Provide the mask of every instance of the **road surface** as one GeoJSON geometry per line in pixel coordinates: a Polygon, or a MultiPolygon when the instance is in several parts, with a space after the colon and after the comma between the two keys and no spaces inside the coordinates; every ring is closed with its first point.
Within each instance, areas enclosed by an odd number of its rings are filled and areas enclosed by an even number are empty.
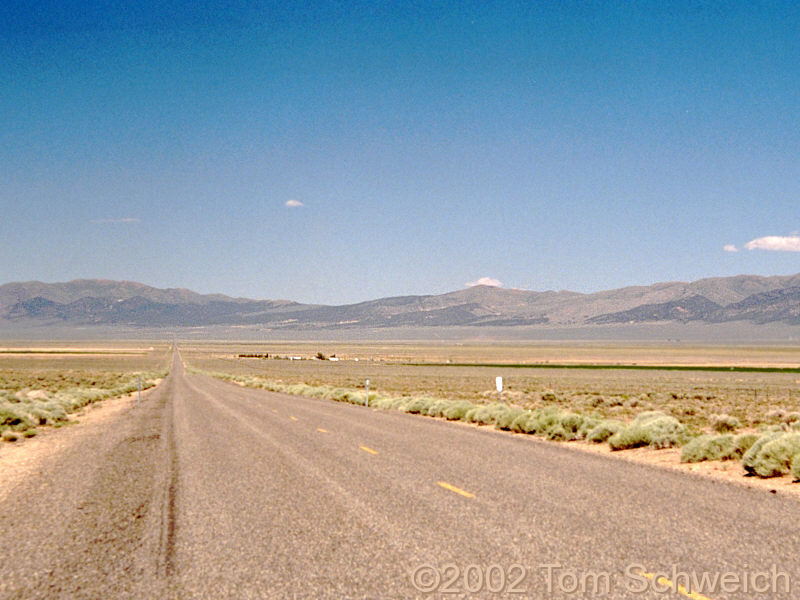
{"type": "Polygon", "coordinates": [[[102,426],[86,426],[74,441],[40,463],[36,474],[0,495],[0,598],[206,599],[605,598],[800,598],[800,568],[796,562],[800,509],[798,501],[748,488],[575,451],[556,444],[400,413],[249,389],[198,375],[187,375],[176,354],[171,375],[137,409],[133,405],[102,426]],[[685,588],[699,582],[700,591],[685,588]]]}

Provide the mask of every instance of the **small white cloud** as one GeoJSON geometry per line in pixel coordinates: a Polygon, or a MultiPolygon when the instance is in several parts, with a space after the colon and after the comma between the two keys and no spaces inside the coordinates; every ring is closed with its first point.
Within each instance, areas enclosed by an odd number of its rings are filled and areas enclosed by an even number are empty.
{"type": "Polygon", "coordinates": [[[286,201],[285,206],[288,207],[292,208],[297,207],[303,207],[304,203],[298,200],[294,199],[289,199],[291,200],[286,201]]]}
{"type": "Polygon", "coordinates": [[[749,250],[759,249],[773,251],[779,251],[800,252],[800,236],[796,235],[790,236],[767,236],[755,239],[745,244],[745,248],[749,250]]]}
{"type": "Polygon", "coordinates": [[[723,250],[727,252],[736,252],[739,250],[738,249],[735,245],[731,244],[727,244],[723,246],[723,250]]]}
{"type": "Polygon", "coordinates": [[[91,222],[95,224],[126,224],[139,223],[141,219],[133,217],[124,217],[122,218],[104,218],[92,219],[91,222]]]}
{"type": "Polygon", "coordinates": [[[493,278],[487,277],[482,277],[476,281],[464,284],[468,287],[480,286],[481,285],[493,287],[502,287],[502,283],[498,280],[493,278]]]}

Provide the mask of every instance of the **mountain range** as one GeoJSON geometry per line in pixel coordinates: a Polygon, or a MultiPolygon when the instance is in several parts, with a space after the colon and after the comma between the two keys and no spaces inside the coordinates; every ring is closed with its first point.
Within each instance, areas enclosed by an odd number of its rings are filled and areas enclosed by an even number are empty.
{"type": "Polygon", "coordinates": [[[283,300],[255,300],[215,294],[203,295],[184,289],[161,289],[134,282],[85,279],[61,283],[24,282],[0,285],[0,324],[28,326],[37,325],[157,327],[254,326],[275,330],[474,326],[514,327],[519,326],[579,326],[669,322],[727,323],[735,322],[800,324],[800,275],[767,277],[747,275],[704,279],[693,282],[670,282],[590,293],[563,291],[540,292],[485,286],[477,286],[445,294],[391,297],[342,306],[312,305],[283,300]]]}

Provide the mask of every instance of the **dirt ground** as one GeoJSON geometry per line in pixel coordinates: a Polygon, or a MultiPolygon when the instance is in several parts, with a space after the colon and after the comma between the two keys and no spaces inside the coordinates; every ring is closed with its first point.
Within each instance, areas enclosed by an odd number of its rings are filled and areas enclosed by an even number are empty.
{"type": "Polygon", "coordinates": [[[608,444],[588,443],[582,440],[566,442],[552,441],[532,435],[499,430],[491,426],[461,421],[450,421],[455,426],[478,427],[500,435],[513,435],[528,439],[533,443],[561,444],[575,451],[604,455],[617,460],[622,460],[680,472],[690,476],[697,476],[750,487],[772,493],[780,493],[800,500],[800,482],[795,482],[790,475],[765,479],[760,477],[747,475],[740,461],[708,461],[697,463],[680,463],[681,448],[655,449],[647,447],[616,451],[612,451],[608,444]]]}
{"type": "MultiPolygon", "coordinates": [[[[0,445],[0,503],[19,482],[26,478],[40,474],[40,466],[43,462],[56,455],[64,448],[79,444],[88,431],[111,425],[114,418],[124,411],[135,407],[137,402],[137,393],[105,400],[88,405],[81,410],[68,416],[69,424],[59,428],[45,427],[38,429],[36,438],[22,439],[12,443],[5,442],[0,445]]],[[[143,401],[157,387],[153,387],[142,392],[143,401]]]]}

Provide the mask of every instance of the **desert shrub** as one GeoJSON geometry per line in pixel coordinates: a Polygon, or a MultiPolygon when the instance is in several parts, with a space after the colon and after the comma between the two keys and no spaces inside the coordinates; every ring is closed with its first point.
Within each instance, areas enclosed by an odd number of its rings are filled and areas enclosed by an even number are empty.
{"type": "Polygon", "coordinates": [[[388,408],[394,410],[399,410],[405,412],[407,406],[414,401],[414,397],[406,396],[395,398],[391,398],[387,407],[388,408]]]}
{"type": "Polygon", "coordinates": [[[514,419],[511,416],[515,409],[503,403],[497,403],[489,406],[491,407],[491,419],[489,423],[495,425],[497,428],[499,423],[504,422],[510,423],[514,419]]]}
{"type": "Polygon", "coordinates": [[[285,393],[296,395],[302,395],[307,386],[304,384],[291,384],[285,387],[285,393]]]}
{"type": "Polygon", "coordinates": [[[502,404],[495,404],[492,413],[492,419],[491,424],[494,424],[496,428],[500,422],[505,422],[510,423],[513,419],[513,417],[518,409],[513,408],[504,403],[502,404]]]}
{"type": "Polygon", "coordinates": [[[484,406],[479,405],[475,405],[467,411],[463,419],[465,421],[469,423],[481,423],[483,419],[486,415],[486,410],[484,406]]]}
{"type": "Polygon", "coordinates": [[[717,435],[703,435],[695,438],[690,441],[682,448],[681,457],[681,462],[688,463],[700,462],[712,460],[727,460],[733,458],[735,453],[735,441],[733,436],[729,434],[717,435]]]}
{"type": "Polygon", "coordinates": [[[631,425],[619,431],[608,438],[608,442],[612,450],[617,451],[617,450],[630,449],[649,445],[649,440],[644,427],[631,425]]]}
{"type": "Polygon", "coordinates": [[[647,446],[651,446],[655,448],[665,448],[675,446],[680,444],[685,435],[685,428],[678,420],[659,411],[647,411],[637,416],[629,426],[612,435],[608,440],[612,450],[619,450],[647,446]]]}
{"type": "Polygon", "coordinates": [[[422,402],[422,408],[419,412],[419,414],[426,415],[430,415],[431,410],[439,403],[443,401],[434,398],[428,397],[422,397],[418,399],[422,402]]]}
{"type": "Polygon", "coordinates": [[[666,414],[660,411],[645,411],[638,414],[630,424],[636,426],[643,425],[655,419],[667,416],[666,414]]]}
{"type": "Polygon", "coordinates": [[[770,431],[760,436],[743,455],[742,462],[744,468],[747,473],[751,475],[756,475],[755,468],[758,455],[764,445],[782,436],[784,432],[776,431],[770,431]]]}
{"type": "Polygon", "coordinates": [[[594,416],[585,416],[581,425],[578,430],[578,434],[579,438],[583,439],[587,438],[589,432],[602,422],[602,419],[594,416]]]}
{"type": "Polygon", "coordinates": [[[560,425],[566,432],[572,436],[570,439],[577,439],[579,437],[579,431],[584,421],[584,417],[578,414],[572,413],[566,413],[560,416],[560,425]]]}
{"type": "Polygon", "coordinates": [[[685,428],[678,420],[673,417],[667,416],[662,416],[648,421],[644,426],[650,446],[657,448],[666,448],[680,445],[685,433],[685,428]]]}
{"type": "Polygon", "coordinates": [[[391,409],[393,405],[394,399],[389,397],[383,397],[376,399],[371,405],[380,409],[391,409]]]}
{"type": "Polygon", "coordinates": [[[619,420],[611,419],[606,419],[599,423],[589,431],[586,433],[586,439],[591,442],[600,443],[607,441],[611,436],[625,428],[625,424],[619,420]]]}
{"type": "Polygon", "coordinates": [[[506,404],[493,403],[486,405],[481,405],[469,410],[465,416],[465,420],[472,423],[493,425],[499,417],[509,410],[506,404]]]}
{"type": "Polygon", "coordinates": [[[741,434],[735,437],[734,442],[734,457],[737,459],[742,459],[745,454],[756,441],[759,438],[759,434],[747,433],[745,434],[741,434]]]}
{"type": "Polygon", "coordinates": [[[788,425],[792,425],[800,422],[800,413],[796,412],[791,412],[784,416],[782,420],[788,425]]]}
{"type": "Polygon", "coordinates": [[[429,398],[421,397],[415,397],[408,402],[403,409],[405,412],[414,414],[423,412],[427,413],[428,408],[432,405],[432,403],[429,398]]]}
{"type": "Polygon", "coordinates": [[[425,405],[423,409],[418,413],[424,416],[436,416],[436,411],[439,410],[439,406],[442,400],[438,400],[434,398],[425,397],[425,405]],[[431,412],[435,414],[431,415],[431,412]]]}
{"type": "Polygon", "coordinates": [[[539,423],[537,414],[531,411],[525,411],[525,413],[515,418],[510,427],[510,430],[522,433],[531,434],[536,433],[538,428],[539,423]]]}
{"type": "Polygon", "coordinates": [[[362,393],[360,391],[356,391],[351,394],[348,400],[351,404],[371,406],[377,401],[381,394],[375,393],[371,393],[367,396],[366,392],[362,393]]]}
{"type": "Polygon", "coordinates": [[[525,431],[523,431],[523,425],[527,423],[528,418],[533,414],[529,411],[525,411],[525,412],[515,417],[509,426],[509,430],[514,432],[523,433],[528,433],[525,431]]]}
{"type": "Polygon", "coordinates": [[[784,475],[790,471],[792,458],[800,451],[800,434],[793,433],[780,436],[763,444],[758,453],[752,462],[753,472],[760,477],[766,478],[784,475]]]}
{"type": "Polygon", "coordinates": [[[681,450],[681,462],[702,462],[709,459],[708,445],[710,440],[715,436],[711,435],[701,435],[688,442],[681,450]]]}
{"type": "Polygon", "coordinates": [[[335,400],[342,402],[349,402],[351,403],[357,401],[360,403],[363,403],[364,399],[363,395],[359,391],[340,388],[336,388],[333,392],[333,396],[335,400]]]}
{"type": "Polygon", "coordinates": [[[556,441],[569,441],[577,439],[577,433],[570,431],[560,423],[557,423],[546,430],[546,435],[548,439],[556,441]]]}
{"type": "Polygon", "coordinates": [[[545,402],[556,402],[558,399],[556,395],[553,391],[554,390],[545,390],[542,394],[541,396],[541,400],[545,402]]]}
{"type": "Polygon", "coordinates": [[[29,414],[34,423],[38,425],[52,425],[57,422],[62,422],[67,420],[66,412],[64,410],[61,406],[53,404],[45,404],[31,409],[29,414]]]}
{"type": "Polygon", "coordinates": [[[406,408],[415,398],[406,396],[406,397],[392,399],[390,406],[391,409],[405,411],[406,408]]]}
{"type": "Polygon", "coordinates": [[[467,410],[462,420],[469,423],[476,422],[476,417],[481,407],[476,405],[474,405],[467,410]]]}
{"type": "Polygon", "coordinates": [[[394,404],[397,400],[397,398],[380,395],[376,395],[370,394],[370,406],[374,408],[383,409],[389,410],[394,408],[394,404]]]}
{"type": "Polygon", "coordinates": [[[495,427],[502,430],[511,430],[513,424],[518,417],[531,413],[530,411],[520,408],[510,408],[506,411],[499,415],[495,423],[495,427]]]}
{"type": "Polygon", "coordinates": [[[0,430],[6,429],[19,431],[27,429],[33,425],[26,413],[25,409],[17,404],[12,404],[8,404],[0,405],[0,430]]]}
{"type": "Polygon", "coordinates": [[[550,407],[537,411],[537,432],[546,432],[547,430],[560,424],[562,414],[560,410],[550,407]]]}
{"type": "Polygon", "coordinates": [[[2,432],[1,439],[5,442],[14,442],[19,439],[19,435],[16,431],[10,430],[6,430],[2,432]]]}
{"type": "Polygon", "coordinates": [[[341,401],[344,396],[345,390],[340,388],[336,388],[317,386],[311,386],[303,384],[303,388],[301,388],[301,395],[312,398],[316,397],[334,401],[341,401]]]}
{"type": "Polygon", "coordinates": [[[340,388],[335,388],[328,386],[315,386],[304,384],[299,384],[303,386],[300,389],[300,395],[311,398],[323,398],[335,401],[345,401],[347,397],[347,390],[340,388]]]}
{"type": "Polygon", "coordinates": [[[780,409],[773,409],[766,414],[767,417],[771,419],[782,419],[785,417],[786,413],[784,410],[780,409]]]}
{"type": "Polygon", "coordinates": [[[407,406],[414,401],[414,398],[406,396],[407,397],[395,398],[391,400],[390,408],[396,410],[405,411],[407,406]]]}
{"type": "MultiPolygon", "coordinates": [[[[45,425],[56,426],[67,422],[67,415],[82,408],[91,403],[132,392],[138,388],[136,375],[113,374],[99,379],[76,376],[71,379],[69,385],[58,386],[56,390],[21,390],[11,395],[8,390],[4,390],[3,397],[0,401],[0,430],[12,430],[17,432],[34,431],[36,426],[45,425]]],[[[166,374],[162,372],[142,373],[142,389],[146,389],[155,385],[155,380],[166,374]]],[[[25,435],[31,438],[35,433],[25,435]]]]}
{"type": "Polygon", "coordinates": [[[788,427],[784,423],[780,423],[782,424],[767,426],[763,426],[758,430],[764,433],[783,433],[787,431],[788,427]]]}
{"type": "Polygon", "coordinates": [[[727,433],[734,432],[742,426],[741,422],[735,417],[725,414],[714,416],[712,422],[712,429],[718,433],[727,433]]]}
{"type": "Polygon", "coordinates": [[[527,410],[521,414],[516,416],[509,426],[508,429],[511,431],[515,431],[518,433],[530,433],[526,427],[528,423],[528,419],[535,416],[533,412],[527,410]]]}
{"type": "Polygon", "coordinates": [[[628,408],[636,408],[640,406],[641,402],[639,398],[634,398],[626,401],[625,404],[628,408]]]}
{"type": "Polygon", "coordinates": [[[791,475],[795,481],[800,481],[800,451],[793,456],[791,463],[791,475]]]}
{"type": "Polygon", "coordinates": [[[466,415],[475,405],[468,401],[458,401],[450,404],[443,412],[444,417],[449,420],[466,420],[466,415]]]}
{"type": "Polygon", "coordinates": [[[440,400],[432,399],[425,414],[432,417],[442,417],[445,409],[447,408],[451,401],[444,400],[440,400]]]}

